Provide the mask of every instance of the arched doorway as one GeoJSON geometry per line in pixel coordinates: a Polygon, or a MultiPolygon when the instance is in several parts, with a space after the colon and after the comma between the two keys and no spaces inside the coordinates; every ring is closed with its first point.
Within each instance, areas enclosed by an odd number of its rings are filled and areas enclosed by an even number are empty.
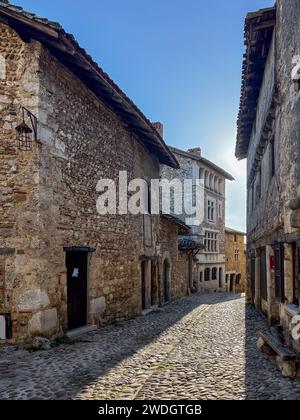
{"type": "Polygon", "coordinates": [[[164,303],[165,303],[169,302],[170,298],[169,293],[169,285],[170,269],[170,265],[168,260],[165,260],[163,266],[163,293],[164,303]]]}
{"type": "Polygon", "coordinates": [[[232,293],[234,292],[234,284],[235,276],[236,275],[232,274],[230,276],[230,286],[229,290],[231,294],[232,293]]]}
{"type": "Polygon", "coordinates": [[[219,288],[222,288],[223,286],[223,272],[222,268],[219,268],[219,288]]]}

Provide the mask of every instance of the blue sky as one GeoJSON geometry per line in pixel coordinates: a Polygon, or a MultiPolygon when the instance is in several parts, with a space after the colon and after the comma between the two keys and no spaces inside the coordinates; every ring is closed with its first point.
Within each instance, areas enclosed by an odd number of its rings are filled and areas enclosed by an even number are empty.
{"type": "Polygon", "coordinates": [[[165,142],[183,149],[200,146],[204,156],[230,172],[237,180],[233,183],[228,183],[227,194],[227,226],[239,229],[245,229],[245,212],[246,190],[245,162],[237,162],[234,156],[236,129],[236,121],[240,94],[242,55],[244,50],[243,41],[243,22],[247,12],[274,5],[274,0],[216,0],[208,2],[204,0],[55,0],[48,1],[37,0],[14,0],[13,3],[44,17],[60,22],[68,32],[73,33],[78,41],[141,109],[150,120],[163,122],[165,131],[165,142]]]}

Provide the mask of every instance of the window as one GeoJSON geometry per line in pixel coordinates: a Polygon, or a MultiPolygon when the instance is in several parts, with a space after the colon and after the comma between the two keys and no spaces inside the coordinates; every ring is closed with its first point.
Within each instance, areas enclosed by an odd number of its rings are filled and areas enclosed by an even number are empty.
{"type": "Polygon", "coordinates": [[[204,282],[203,281],[203,272],[200,272],[200,276],[199,280],[200,278],[200,283],[204,282]]]}
{"type": "Polygon", "coordinates": [[[239,250],[236,249],[235,252],[235,261],[239,261],[239,250]]]}
{"type": "Polygon", "coordinates": [[[206,252],[215,253],[219,252],[218,251],[218,234],[213,232],[206,231],[205,233],[205,237],[204,241],[205,249],[206,252]]]}
{"type": "Polygon", "coordinates": [[[234,238],[234,242],[237,242],[237,235],[235,233],[234,238]]]}
{"type": "Polygon", "coordinates": [[[217,280],[217,268],[214,267],[212,270],[212,280],[217,280]]]}
{"type": "Polygon", "coordinates": [[[207,215],[208,221],[213,222],[215,222],[216,209],[215,208],[215,203],[214,201],[209,199],[207,203],[207,215]]]}
{"type": "Polygon", "coordinates": [[[270,143],[270,178],[272,179],[275,175],[276,170],[275,159],[275,137],[273,137],[270,143]]]}
{"type": "Polygon", "coordinates": [[[223,215],[222,208],[222,203],[219,203],[218,207],[219,211],[218,209],[219,214],[219,218],[222,219],[223,215]]]}
{"type": "Polygon", "coordinates": [[[210,281],[210,270],[211,272],[210,268],[206,268],[204,274],[205,272],[205,274],[204,278],[205,276],[205,281],[208,282],[206,281],[210,281]]]}

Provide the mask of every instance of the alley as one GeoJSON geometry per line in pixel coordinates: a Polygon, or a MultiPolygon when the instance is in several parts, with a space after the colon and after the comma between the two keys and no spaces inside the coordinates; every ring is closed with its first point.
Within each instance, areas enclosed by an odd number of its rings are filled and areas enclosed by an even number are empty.
{"type": "Polygon", "coordinates": [[[244,299],[239,296],[219,293],[195,296],[174,302],[144,317],[106,327],[85,336],[72,344],[62,344],[48,351],[38,352],[17,351],[6,347],[0,349],[0,399],[204,399],[300,399],[300,380],[292,381],[283,378],[277,370],[273,361],[256,350],[257,332],[266,328],[264,319],[250,308],[245,309],[244,299]]]}

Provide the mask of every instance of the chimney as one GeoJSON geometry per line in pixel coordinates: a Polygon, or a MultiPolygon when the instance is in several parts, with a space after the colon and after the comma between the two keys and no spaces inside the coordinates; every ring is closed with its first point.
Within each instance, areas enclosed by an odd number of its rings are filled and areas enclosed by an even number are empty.
{"type": "Polygon", "coordinates": [[[163,134],[164,129],[163,124],[160,122],[156,122],[152,123],[152,124],[157,131],[163,139],[163,136],[164,132],[163,134]]]}
{"type": "Polygon", "coordinates": [[[196,148],[188,149],[187,152],[195,155],[201,156],[201,148],[199,147],[196,148]]]}

